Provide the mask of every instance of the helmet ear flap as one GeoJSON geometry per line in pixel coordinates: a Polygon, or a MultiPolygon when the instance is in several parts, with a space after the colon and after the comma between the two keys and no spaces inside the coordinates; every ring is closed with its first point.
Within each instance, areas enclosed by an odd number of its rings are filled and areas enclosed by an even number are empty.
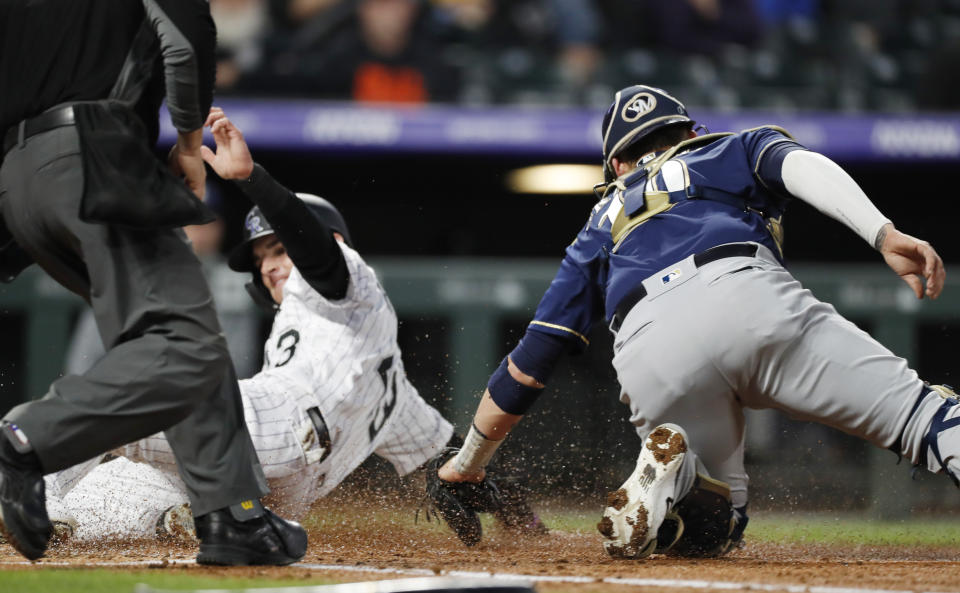
{"type": "Polygon", "coordinates": [[[257,306],[266,312],[273,315],[280,307],[275,303],[264,285],[256,277],[253,281],[246,283],[244,286],[248,294],[257,306]]]}

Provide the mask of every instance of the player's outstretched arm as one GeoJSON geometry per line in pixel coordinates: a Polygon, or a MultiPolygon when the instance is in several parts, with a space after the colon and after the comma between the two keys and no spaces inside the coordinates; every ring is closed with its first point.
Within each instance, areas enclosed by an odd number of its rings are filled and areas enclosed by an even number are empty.
{"type": "Polygon", "coordinates": [[[880,230],[891,221],[880,212],[851,176],[838,165],[824,155],[806,150],[796,150],[783,157],[781,173],[783,186],[789,194],[811,205],[824,214],[844,224],[871,246],[877,247],[877,240],[880,230]]]}
{"type": "Polygon", "coordinates": [[[943,288],[945,273],[941,259],[929,243],[897,231],[889,220],[874,205],[855,181],[838,165],[823,155],[812,151],[797,150],[785,155],[782,164],[782,179],[785,189],[792,195],[810,204],[823,213],[841,222],[860,236],[882,254],[886,262],[911,288],[918,298],[937,298],[943,288]]]}
{"type": "Polygon", "coordinates": [[[205,146],[200,147],[200,155],[222,179],[246,179],[250,177],[254,168],[254,161],[241,131],[231,122],[220,108],[213,106],[203,126],[210,128],[216,145],[215,151],[205,146]]]}
{"type": "Polygon", "coordinates": [[[886,224],[877,236],[877,247],[892,270],[900,276],[911,288],[918,298],[926,297],[933,299],[937,298],[943,289],[945,278],[945,270],[941,258],[929,243],[896,230],[892,224],[886,224]]]}
{"type": "MultiPolygon", "coordinates": [[[[483,480],[486,466],[499,446],[513,427],[518,423],[523,416],[506,412],[494,401],[488,388],[483,395],[464,445],[458,455],[450,459],[439,469],[438,474],[440,478],[449,482],[479,482],[483,480]]],[[[545,386],[532,377],[521,372],[512,361],[508,359],[508,372],[515,381],[530,388],[543,389],[545,386]]]]}
{"type": "Polygon", "coordinates": [[[303,201],[287,188],[274,180],[262,166],[256,165],[241,131],[227,117],[221,108],[212,107],[204,125],[210,128],[216,144],[216,151],[205,146],[201,148],[202,157],[221,178],[235,180],[242,192],[256,204],[273,228],[293,262],[307,283],[325,298],[336,300],[344,298],[348,289],[350,278],[345,259],[329,227],[311,213],[303,201]]]}
{"type": "MultiPolygon", "coordinates": [[[[533,515],[526,504],[521,490],[505,485],[503,489],[497,485],[495,476],[487,476],[486,467],[511,428],[519,421],[523,414],[521,409],[512,414],[504,410],[491,393],[499,393],[496,376],[507,375],[508,356],[494,374],[480,403],[472,425],[460,448],[446,448],[427,464],[426,492],[436,514],[444,520],[464,544],[471,547],[481,540],[482,528],[477,513],[501,513],[500,520],[505,521],[506,514],[517,512],[533,515]]],[[[542,390],[519,383],[522,375],[510,361],[510,365],[517,373],[517,377],[509,377],[520,388],[542,390]]],[[[509,408],[512,404],[504,402],[503,406],[509,408]]]]}

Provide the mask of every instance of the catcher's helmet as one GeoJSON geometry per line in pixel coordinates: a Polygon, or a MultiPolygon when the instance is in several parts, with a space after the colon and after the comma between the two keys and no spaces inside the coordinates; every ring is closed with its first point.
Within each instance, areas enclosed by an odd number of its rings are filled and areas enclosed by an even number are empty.
{"type": "Polygon", "coordinates": [[[688,117],[685,106],[678,100],[660,89],[644,85],[634,85],[617,91],[612,104],[605,114],[602,124],[603,156],[603,168],[606,182],[612,182],[617,176],[612,165],[612,159],[620,152],[639,141],[652,132],[665,126],[680,123],[688,123],[692,126],[696,123],[688,117]]]}
{"type": "MultiPolygon", "coordinates": [[[[244,234],[243,241],[232,250],[229,256],[228,265],[233,271],[254,273],[255,278],[259,277],[258,270],[254,269],[252,249],[252,244],[257,239],[275,232],[258,207],[254,206],[247,214],[244,223],[244,234]]],[[[348,245],[352,245],[347,225],[340,212],[328,201],[318,196],[304,193],[295,194],[305,203],[312,214],[333,231],[341,234],[348,245]]]]}

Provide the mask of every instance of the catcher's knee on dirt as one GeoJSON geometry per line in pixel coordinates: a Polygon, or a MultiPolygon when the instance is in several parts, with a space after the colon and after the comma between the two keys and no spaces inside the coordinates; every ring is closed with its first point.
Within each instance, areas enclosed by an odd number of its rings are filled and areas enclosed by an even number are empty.
{"type": "Polygon", "coordinates": [[[657,534],[657,544],[656,553],[687,557],[716,557],[727,553],[739,543],[747,523],[746,508],[734,509],[732,505],[729,485],[698,473],[690,491],[667,515],[657,534]]]}

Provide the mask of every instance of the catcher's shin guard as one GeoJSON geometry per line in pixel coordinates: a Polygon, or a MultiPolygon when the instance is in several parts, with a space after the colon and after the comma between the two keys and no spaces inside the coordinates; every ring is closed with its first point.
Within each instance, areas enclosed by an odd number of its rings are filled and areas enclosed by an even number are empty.
{"type": "Polygon", "coordinates": [[[734,510],[732,506],[729,486],[725,483],[698,473],[690,492],[672,509],[660,530],[656,552],[685,557],[716,557],[727,553],[739,544],[748,520],[745,507],[734,510]]]}
{"type": "Polygon", "coordinates": [[[953,483],[960,489],[960,476],[949,468],[949,463],[952,459],[956,463],[956,456],[954,452],[949,451],[945,453],[941,451],[941,434],[951,429],[960,429],[960,399],[955,391],[947,385],[929,385],[929,390],[937,394],[943,401],[932,419],[929,427],[923,438],[917,465],[927,468],[934,472],[941,470],[946,473],[953,483]],[[931,455],[934,461],[930,459],[931,455]]]}
{"type": "MultiPolygon", "coordinates": [[[[618,490],[608,494],[607,506],[597,527],[604,539],[603,546],[612,557],[638,559],[647,557],[658,548],[659,531],[678,499],[682,498],[692,481],[693,465],[686,462],[688,449],[686,436],[680,427],[672,424],[664,424],[655,428],[645,440],[634,471],[618,490]]],[[[682,534],[683,523],[670,525],[669,530],[676,526],[672,543],[682,534]]]]}

